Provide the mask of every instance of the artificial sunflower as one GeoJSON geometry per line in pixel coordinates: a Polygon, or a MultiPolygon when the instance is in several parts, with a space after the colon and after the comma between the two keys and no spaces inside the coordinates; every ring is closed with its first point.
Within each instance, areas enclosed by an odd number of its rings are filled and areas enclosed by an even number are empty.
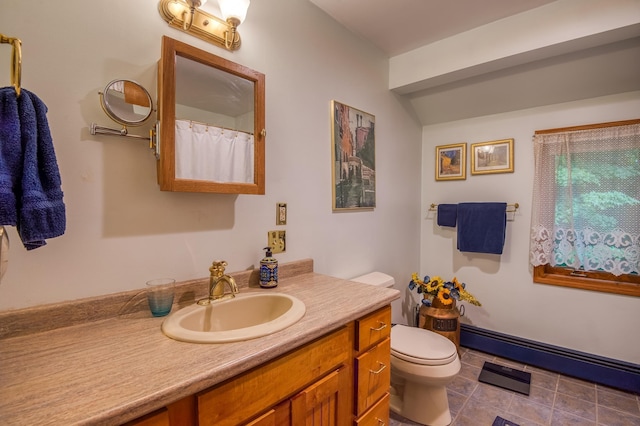
{"type": "Polygon", "coordinates": [[[444,282],[441,277],[437,276],[432,279],[426,284],[426,292],[432,294],[438,292],[439,289],[443,287],[444,283],[444,282]]]}
{"type": "MultiPolygon", "coordinates": [[[[436,298],[445,305],[449,305],[453,303],[453,299],[457,300],[466,301],[477,306],[481,306],[480,302],[471,294],[466,291],[466,284],[460,281],[455,277],[450,281],[445,282],[439,275],[432,278],[426,276],[421,280],[417,273],[413,273],[408,287],[412,290],[417,288],[418,293],[422,293],[431,297],[430,299],[436,298]]],[[[426,298],[423,302],[428,304],[430,302],[426,298]]]]}
{"type": "Polygon", "coordinates": [[[454,277],[452,281],[456,289],[464,288],[462,284],[458,281],[456,277],[454,277]]]}
{"type": "Polygon", "coordinates": [[[446,288],[442,288],[437,294],[436,296],[439,301],[444,305],[449,305],[453,303],[453,298],[452,298],[450,290],[446,288]]]}

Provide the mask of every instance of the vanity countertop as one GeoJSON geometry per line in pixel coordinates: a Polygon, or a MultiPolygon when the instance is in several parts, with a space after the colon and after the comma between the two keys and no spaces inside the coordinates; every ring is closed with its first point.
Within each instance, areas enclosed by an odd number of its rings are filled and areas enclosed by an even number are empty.
{"type": "Polygon", "coordinates": [[[287,293],[302,300],[306,306],[305,316],[297,323],[282,331],[258,339],[224,344],[198,344],[179,342],[166,337],[161,331],[162,318],[153,318],[148,310],[125,314],[123,309],[115,317],[0,340],[0,416],[3,425],[50,424],[68,425],[81,424],[121,424],[212,386],[281,355],[383,306],[400,296],[397,290],[373,287],[312,272],[305,272],[279,280],[279,287],[269,290],[241,286],[240,292],[266,291],[287,293]]]}

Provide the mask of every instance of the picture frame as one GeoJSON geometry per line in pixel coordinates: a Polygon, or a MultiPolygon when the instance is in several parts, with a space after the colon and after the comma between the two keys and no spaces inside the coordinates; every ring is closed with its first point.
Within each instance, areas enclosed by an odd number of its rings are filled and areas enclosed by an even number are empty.
{"type": "Polygon", "coordinates": [[[466,143],[459,143],[457,144],[453,144],[436,146],[435,161],[435,177],[436,181],[460,180],[466,180],[466,143]]]}
{"type": "Polygon", "coordinates": [[[474,175],[504,173],[510,173],[514,172],[514,139],[504,139],[498,140],[471,144],[471,174],[474,175]]]}
{"type": "Polygon", "coordinates": [[[332,211],[365,210],[371,210],[376,207],[375,162],[375,116],[337,101],[333,100],[331,104],[332,184],[332,211]]]}

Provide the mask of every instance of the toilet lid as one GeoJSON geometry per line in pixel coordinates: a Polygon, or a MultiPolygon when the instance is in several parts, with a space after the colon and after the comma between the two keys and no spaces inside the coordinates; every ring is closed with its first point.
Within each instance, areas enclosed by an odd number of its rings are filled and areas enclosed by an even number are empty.
{"type": "Polygon", "coordinates": [[[420,328],[401,325],[394,325],[391,330],[391,354],[400,359],[417,364],[426,365],[443,365],[454,361],[457,356],[457,353],[455,344],[443,336],[434,332],[420,328]]]}

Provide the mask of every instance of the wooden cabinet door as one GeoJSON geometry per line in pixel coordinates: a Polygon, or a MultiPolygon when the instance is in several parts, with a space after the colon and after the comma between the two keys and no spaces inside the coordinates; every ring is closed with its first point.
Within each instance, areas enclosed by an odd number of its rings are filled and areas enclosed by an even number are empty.
{"type": "Polygon", "coordinates": [[[291,420],[290,408],[291,402],[287,400],[250,422],[247,423],[246,426],[288,426],[292,425],[291,420]]]}
{"type": "Polygon", "coordinates": [[[344,367],[331,373],[293,397],[291,401],[291,415],[292,425],[299,426],[345,426],[351,423],[349,400],[350,393],[349,388],[350,384],[348,368],[344,367]]]}
{"type": "Polygon", "coordinates": [[[135,420],[125,423],[125,426],[169,426],[171,425],[168,412],[166,408],[162,409],[144,416],[135,420]]]}
{"type": "Polygon", "coordinates": [[[256,419],[247,423],[246,422],[246,426],[276,426],[275,412],[276,411],[272,409],[267,412],[256,419]]]}

